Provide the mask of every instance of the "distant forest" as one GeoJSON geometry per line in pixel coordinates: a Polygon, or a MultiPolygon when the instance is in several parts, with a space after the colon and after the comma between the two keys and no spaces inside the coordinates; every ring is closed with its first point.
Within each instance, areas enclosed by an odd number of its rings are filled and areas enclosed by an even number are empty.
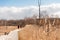
{"type": "Polygon", "coordinates": [[[37,17],[38,16],[34,15],[31,17],[25,17],[24,19],[16,20],[3,20],[5,19],[0,20],[0,26],[19,26],[17,25],[21,26],[25,26],[27,24],[35,24],[37,17]]]}
{"type": "Polygon", "coordinates": [[[0,20],[0,26],[19,26],[17,25],[21,26],[25,26],[27,24],[34,24],[34,22],[35,20],[31,18],[25,18],[27,19],[15,20],[0,20]]]}
{"type": "MultiPolygon", "coordinates": [[[[43,18],[40,19],[40,21],[39,23],[39,19],[29,18],[24,18],[26,19],[18,20],[0,20],[0,26],[18,26],[18,25],[22,27],[23,26],[27,25],[28,24],[37,24],[44,25],[45,19],[43,18]]],[[[50,23],[49,22],[49,20],[52,25],[54,21],[55,23],[55,25],[60,25],[60,18],[49,18],[47,21],[46,19],[47,23],[46,24],[50,23]]]]}

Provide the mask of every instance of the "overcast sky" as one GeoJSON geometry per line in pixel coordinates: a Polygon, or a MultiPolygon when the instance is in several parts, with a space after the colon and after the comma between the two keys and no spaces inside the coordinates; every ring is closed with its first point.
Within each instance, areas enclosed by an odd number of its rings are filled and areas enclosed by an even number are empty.
{"type": "MultiPolygon", "coordinates": [[[[38,2],[37,4],[38,0],[0,0],[0,19],[4,19],[11,20],[11,19],[16,20],[14,19],[18,20],[16,19],[22,19],[26,17],[30,17],[35,14],[38,15],[38,2]]],[[[54,15],[60,16],[60,0],[41,0],[41,13],[44,14],[48,14],[50,17],[51,15],[56,16],[54,15]],[[46,13],[43,12],[47,11],[46,12],[46,13]]]]}

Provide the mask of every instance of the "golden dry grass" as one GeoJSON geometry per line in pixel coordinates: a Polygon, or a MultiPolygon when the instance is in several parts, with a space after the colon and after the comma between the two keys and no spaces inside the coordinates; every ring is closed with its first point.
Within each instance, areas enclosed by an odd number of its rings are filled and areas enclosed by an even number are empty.
{"type": "Polygon", "coordinates": [[[17,26],[7,26],[7,29],[6,26],[0,26],[0,35],[4,35],[6,31],[8,34],[9,32],[14,30],[17,29],[17,26]]]}
{"type": "Polygon", "coordinates": [[[45,28],[37,26],[38,25],[27,25],[27,26],[22,29],[24,30],[19,31],[19,35],[17,36],[19,36],[19,40],[60,40],[60,29],[54,28],[56,27],[51,27],[50,25],[49,30],[49,32],[45,31],[47,30],[47,26],[45,26],[45,28]]]}

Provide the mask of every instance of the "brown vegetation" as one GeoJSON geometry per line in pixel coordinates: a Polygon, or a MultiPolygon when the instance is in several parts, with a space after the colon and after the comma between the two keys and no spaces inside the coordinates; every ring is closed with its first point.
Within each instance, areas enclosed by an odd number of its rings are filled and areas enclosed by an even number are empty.
{"type": "MultiPolygon", "coordinates": [[[[23,30],[19,31],[19,35],[18,35],[19,36],[19,40],[60,40],[60,36],[59,36],[60,35],[60,19],[59,18],[42,18],[40,20],[39,19],[28,18],[23,20],[9,20],[9,21],[1,21],[0,25],[2,25],[1,23],[3,22],[3,26],[5,25],[5,26],[11,26],[11,27],[8,27],[7,30],[5,29],[6,30],[5,32],[9,32],[15,29],[15,26],[18,26],[19,25],[21,27],[25,26],[23,29],[23,30]],[[4,24],[6,22],[6,24],[4,24]],[[25,26],[26,24],[27,26],[25,26]],[[30,25],[29,25],[30,24],[30,25]],[[12,25],[12,26],[11,25],[12,25]]],[[[2,26],[0,30],[2,29],[3,31],[2,32],[3,32],[5,27],[2,28],[2,26]]],[[[17,27],[16,28],[17,29],[17,27]]],[[[0,32],[1,33],[1,32],[0,32]]],[[[3,34],[3,33],[2,33],[3,34]]]]}
{"type": "Polygon", "coordinates": [[[43,30],[43,27],[40,27],[36,25],[28,25],[24,27],[23,30],[19,31],[19,35],[17,36],[19,36],[19,40],[60,40],[60,27],[59,29],[50,25],[49,27],[49,31],[47,31],[48,27],[47,29],[48,25],[44,26],[45,28],[43,30]]]}
{"type": "Polygon", "coordinates": [[[25,26],[23,30],[19,31],[19,40],[60,40],[60,19],[56,18],[48,18],[46,19],[39,19],[41,20],[38,19],[34,25],[29,25],[25,26]]]}
{"type": "Polygon", "coordinates": [[[0,35],[4,35],[5,33],[9,33],[9,32],[14,30],[17,29],[17,26],[0,26],[0,35]]]}

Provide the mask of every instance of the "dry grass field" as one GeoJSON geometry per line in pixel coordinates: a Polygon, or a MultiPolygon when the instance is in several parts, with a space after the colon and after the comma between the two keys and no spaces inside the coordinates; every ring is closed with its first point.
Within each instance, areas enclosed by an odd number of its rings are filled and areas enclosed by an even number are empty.
{"type": "Polygon", "coordinates": [[[17,29],[17,26],[0,26],[0,35],[4,35],[6,31],[8,34],[9,32],[14,30],[17,29]]]}
{"type": "Polygon", "coordinates": [[[60,28],[56,29],[58,28],[50,26],[49,28],[49,32],[47,29],[48,27],[46,25],[45,28],[35,25],[28,25],[24,27],[23,30],[19,31],[19,35],[17,36],[19,36],[19,40],[60,40],[60,28]]]}
{"type": "MultiPolygon", "coordinates": [[[[60,40],[60,18],[59,20],[55,19],[57,20],[52,20],[52,22],[49,18],[49,20],[44,19],[46,20],[42,19],[44,20],[38,21],[40,25],[34,24],[27,25],[23,28],[22,29],[22,30],[18,32],[18,36],[19,38],[17,39],[22,40],[60,40]]],[[[13,30],[17,29],[17,26],[7,26],[7,29],[6,26],[0,26],[0,33],[2,36],[5,32],[9,32],[8,33],[13,30]]]]}

